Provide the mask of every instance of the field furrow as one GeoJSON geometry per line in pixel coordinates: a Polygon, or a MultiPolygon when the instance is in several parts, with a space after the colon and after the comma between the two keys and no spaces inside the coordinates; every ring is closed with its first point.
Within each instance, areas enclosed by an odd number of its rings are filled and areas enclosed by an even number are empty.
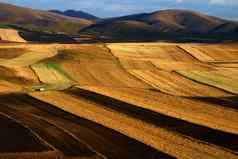
{"type": "Polygon", "coordinates": [[[10,106],[2,104],[3,105],[0,110],[1,112],[6,114],[18,121],[22,123],[24,126],[28,127],[37,134],[48,143],[58,150],[62,152],[64,154],[70,156],[92,156],[95,154],[89,150],[82,144],[73,137],[67,133],[62,129],[61,129],[50,123],[40,118],[21,112],[20,112],[15,109],[10,107],[10,106]]]}
{"type": "Polygon", "coordinates": [[[216,66],[211,64],[202,63],[198,62],[180,62],[164,61],[155,60],[151,62],[158,68],[162,70],[168,71],[185,70],[197,70],[206,71],[215,70],[216,68],[216,66]]]}
{"type": "Polygon", "coordinates": [[[160,91],[161,91],[165,93],[177,96],[188,96],[186,97],[196,96],[219,97],[230,96],[232,95],[221,90],[211,87],[197,83],[191,80],[185,78],[174,72],[170,72],[155,70],[152,71],[148,70],[130,70],[129,72],[133,75],[149,84],[160,91]]]}
{"type": "Polygon", "coordinates": [[[236,94],[238,94],[238,88],[237,84],[238,80],[237,75],[238,75],[238,71],[230,69],[231,70],[227,70],[209,71],[176,71],[180,74],[192,80],[202,83],[219,88],[231,93],[236,94]]]}
{"type": "Polygon", "coordinates": [[[106,45],[111,49],[111,51],[115,57],[122,58],[127,58],[139,60],[146,59],[151,59],[153,60],[158,59],[162,60],[179,61],[187,61],[185,62],[197,61],[189,54],[188,54],[182,49],[175,45],[159,45],[161,44],[155,45],[151,45],[147,47],[146,45],[135,44],[135,45],[112,44],[111,44],[106,45]]]}
{"type": "Polygon", "coordinates": [[[69,76],[74,77],[72,78],[80,84],[78,85],[90,85],[114,87],[128,87],[145,88],[149,88],[149,86],[143,82],[142,82],[128,73],[126,70],[121,67],[119,63],[113,63],[110,61],[90,61],[71,61],[71,62],[63,64],[62,67],[64,71],[68,73],[69,76]]]}
{"type": "Polygon", "coordinates": [[[38,50],[27,50],[24,54],[12,59],[6,60],[0,59],[0,65],[4,66],[13,67],[21,67],[28,66],[32,64],[36,63],[44,59],[49,58],[56,55],[57,53],[56,49],[54,48],[46,48],[42,49],[42,48],[38,50]]]}
{"type": "Polygon", "coordinates": [[[4,114],[0,113],[0,123],[1,127],[0,138],[1,143],[0,146],[0,153],[8,153],[33,152],[39,152],[48,151],[52,149],[48,146],[48,145],[43,142],[33,133],[28,129],[13,119],[12,119],[8,116],[4,114]]]}
{"type": "Polygon", "coordinates": [[[236,49],[234,48],[233,50],[229,49],[225,49],[218,45],[217,46],[203,45],[201,46],[196,46],[196,48],[214,59],[214,61],[226,61],[230,62],[234,61],[238,61],[238,49],[236,49]]]}
{"type": "Polygon", "coordinates": [[[101,87],[95,87],[91,86],[87,87],[79,87],[99,94],[100,94],[114,98],[135,105],[135,106],[156,112],[183,120],[215,129],[236,134],[238,134],[237,123],[237,111],[234,109],[228,109],[219,105],[211,104],[207,104],[202,102],[198,102],[193,100],[167,95],[163,93],[152,91],[140,89],[115,88],[101,87]]]}
{"type": "Polygon", "coordinates": [[[0,43],[0,159],[134,159],[238,159],[238,64],[238,46],[236,42],[219,44],[199,43],[170,43],[164,42],[142,43],[107,43],[100,42],[89,44],[48,44],[26,43],[22,44],[10,43],[0,43]]]}
{"type": "Polygon", "coordinates": [[[180,45],[179,47],[191,55],[195,58],[198,59],[198,60],[203,62],[214,61],[214,59],[210,56],[201,51],[195,47],[194,46],[184,45],[180,45]]]}
{"type": "Polygon", "coordinates": [[[4,95],[0,100],[2,102],[7,102],[13,108],[19,111],[43,118],[49,122],[69,132],[81,142],[88,146],[90,150],[94,151],[101,156],[105,156],[107,158],[113,158],[117,159],[126,158],[137,159],[141,159],[145,158],[152,159],[156,156],[166,158],[171,158],[166,155],[161,153],[156,150],[149,147],[143,144],[114,131],[97,124],[70,114],[61,110],[56,107],[44,102],[38,100],[31,97],[27,95],[4,95]]]}
{"type": "Polygon", "coordinates": [[[238,63],[216,63],[215,65],[219,68],[234,68],[238,69],[238,63]]]}
{"type": "Polygon", "coordinates": [[[169,154],[175,157],[182,158],[202,158],[205,156],[209,156],[209,158],[222,158],[226,157],[233,158],[237,158],[237,155],[220,147],[219,147],[198,141],[170,131],[162,127],[156,126],[127,114],[124,112],[117,111],[122,109],[118,104],[117,107],[119,108],[113,109],[111,108],[116,106],[105,103],[101,103],[96,101],[91,98],[90,99],[86,98],[80,94],[79,95],[76,89],[76,92],[72,91],[67,94],[57,92],[35,93],[31,94],[35,97],[41,100],[46,101],[64,110],[72,113],[79,116],[90,120],[115,130],[144,143],[153,147],[161,151],[169,154]],[[54,98],[58,98],[58,96],[62,97],[58,100],[54,100],[54,98]],[[69,100],[61,101],[62,98],[69,100]]]}

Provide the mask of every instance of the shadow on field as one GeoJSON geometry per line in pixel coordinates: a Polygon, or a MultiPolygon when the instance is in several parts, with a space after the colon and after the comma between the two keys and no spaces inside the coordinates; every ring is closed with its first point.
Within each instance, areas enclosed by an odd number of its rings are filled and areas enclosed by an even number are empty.
{"type": "Polygon", "coordinates": [[[196,100],[207,103],[214,104],[225,107],[234,109],[238,110],[238,96],[235,96],[231,97],[224,97],[220,98],[212,97],[193,97],[188,99],[191,99],[196,100]]]}
{"type": "Polygon", "coordinates": [[[68,156],[72,156],[90,157],[95,155],[95,153],[89,150],[85,145],[81,143],[75,138],[66,132],[62,129],[47,121],[41,118],[39,118],[30,114],[22,112],[7,105],[3,105],[3,106],[0,111],[5,114],[12,117],[13,118],[22,124],[27,125],[28,129],[37,134],[43,140],[49,144],[56,149],[63,153],[64,155],[68,156]]]}
{"type": "MultiPolygon", "coordinates": [[[[118,159],[126,158],[135,159],[155,159],[159,158],[168,159],[172,159],[173,157],[158,151],[137,141],[119,133],[110,129],[85,119],[76,116],[62,110],[54,106],[36,99],[28,95],[22,94],[11,94],[7,95],[0,95],[0,103],[5,103],[2,106],[6,105],[13,110],[16,110],[17,114],[31,114],[39,116],[44,119],[48,122],[65,129],[71,133],[75,136],[81,141],[81,140],[88,145],[92,147],[96,151],[104,155],[109,158],[118,159]]],[[[83,153],[81,149],[73,149],[78,147],[73,147],[72,146],[72,150],[67,150],[62,144],[60,150],[64,149],[63,153],[70,156],[80,155],[80,152],[83,153]]],[[[60,142],[56,141],[53,145],[60,142]]],[[[57,133],[52,131],[48,133],[57,133]]],[[[0,112],[4,110],[0,108],[0,112]]],[[[65,141],[66,145],[69,142],[65,141]]],[[[68,145],[66,148],[69,148],[68,145]]],[[[54,142],[53,140],[50,142],[54,142]]]]}
{"type": "Polygon", "coordinates": [[[12,153],[31,152],[41,152],[53,150],[48,146],[46,145],[40,140],[28,129],[24,127],[20,124],[11,119],[4,115],[0,114],[0,153],[12,153]]]}
{"type": "Polygon", "coordinates": [[[210,143],[224,147],[231,150],[238,151],[238,135],[228,133],[202,126],[190,123],[182,120],[167,116],[148,110],[139,107],[119,100],[114,99],[110,97],[86,90],[78,88],[74,88],[65,92],[77,97],[84,98],[90,101],[98,104],[98,106],[103,106],[128,115],[133,117],[166,129],[184,135],[210,143]]]}

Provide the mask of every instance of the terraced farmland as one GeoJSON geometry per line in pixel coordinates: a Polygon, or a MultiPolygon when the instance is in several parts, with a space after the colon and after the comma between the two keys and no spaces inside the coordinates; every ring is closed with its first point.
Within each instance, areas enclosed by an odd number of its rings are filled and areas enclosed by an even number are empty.
{"type": "Polygon", "coordinates": [[[139,159],[168,159],[172,158],[191,159],[197,158],[222,159],[226,158],[233,159],[238,159],[238,95],[238,55],[238,44],[186,44],[158,43],[70,44],[16,44],[6,43],[0,46],[0,158],[7,159],[17,158],[22,159],[40,158],[45,159],[139,159]]]}
{"type": "Polygon", "coordinates": [[[210,96],[215,97],[219,97],[230,96],[230,94],[216,88],[210,87],[193,81],[183,77],[175,72],[170,72],[155,70],[145,70],[147,71],[141,70],[130,70],[129,72],[146,83],[147,83],[156,89],[163,92],[171,95],[180,96],[188,96],[186,97],[193,96],[204,96],[208,97],[210,96]]]}

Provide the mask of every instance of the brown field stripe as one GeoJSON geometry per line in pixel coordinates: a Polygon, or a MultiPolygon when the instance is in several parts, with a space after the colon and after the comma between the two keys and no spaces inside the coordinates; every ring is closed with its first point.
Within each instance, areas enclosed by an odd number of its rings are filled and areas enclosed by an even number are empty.
{"type": "Polygon", "coordinates": [[[23,126],[22,124],[5,114],[0,112],[0,139],[1,137],[0,144],[0,154],[17,153],[42,153],[54,150],[38,136],[28,128],[23,126]]]}
{"type": "Polygon", "coordinates": [[[146,83],[142,80],[139,78],[138,78],[132,74],[127,71],[127,69],[125,69],[125,68],[120,61],[120,58],[114,55],[114,54],[111,48],[106,45],[108,44],[104,43],[103,42],[103,47],[105,47],[111,55],[113,57],[114,57],[119,68],[120,67],[125,73],[126,75],[127,73],[128,77],[132,77],[131,78],[136,80],[140,82],[149,87],[152,87],[150,85],[146,83]]]}
{"type": "Polygon", "coordinates": [[[235,96],[231,97],[223,97],[219,98],[213,97],[188,97],[186,98],[196,100],[207,103],[216,104],[217,106],[221,106],[234,109],[237,110],[238,110],[238,96],[235,96]]]}
{"type": "Polygon", "coordinates": [[[25,112],[29,109],[29,113],[39,116],[46,119],[50,122],[67,130],[75,136],[77,137],[99,153],[108,158],[119,159],[125,158],[136,159],[152,159],[157,158],[170,159],[174,158],[148,146],[115,131],[85,119],[80,118],[77,116],[64,111],[56,107],[42,101],[36,99],[28,95],[22,94],[12,94],[10,95],[4,95],[0,96],[0,102],[7,102],[17,108],[25,112]]]}
{"type": "Polygon", "coordinates": [[[57,151],[48,151],[46,152],[35,152],[13,153],[0,153],[0,159],[65,159],[65,156],[61,155],[63,154],[57,151]]]}
{"type": "Polygon", "coordinates": [[[54,92],[36,93],[30,94],[35,98],[48,102],[59,108],[72,113],[83,118],[93,121],[101,125],[108,127],[137,140],[166,153],[179,158],[205,158],[215,158],[213,159],[222,158],[232,158],[236,159],[238,157],[237,153],[233,152],[228,149],[223,148],[212,144],[206,143],[184,135],[171,131],[167,130],[163,127],[159,127],[139,119],[117,111],[104,106],[99,103],[95,103],[94,101],[90,101],[85,98],[68,94],[62,91],[52,91],[54,92]]]}
{"type": "Polygon", "coordinates": [[[204,61],[200,61],[200,59],[195,56],[188,51],[182,47],[178,45],[177,44],[177,48],[181,50],[185,53],[190,56],[195,60],[198,61],[202,62],[204,61]]]}
{"type": "Polygon", "coordinates": [[[91,156],[96,155],[83,145],[70,135],[63,130],[48,122],[39,118],[37,118],[33,116],[26,113],[20,112],[17,110],[12,108],[6,104],[1,104],[0,112],[4,113],[19,121],[23,124],[28,126],[29,128],[35,132],[42,138],[51,145],[53,146],[64,154],[68,156],[82,156],[86,157],[87,156],[91,156]]]}
{"type": "Polygon", "coordinates": [[[200,140],[200,141],[220,146],[231,150],[238,153],[238,135],[232,134],[217,130],[202,126],[188,122],[172,117],[161,114],[142,108],[137,107],[137,106],[106,96],[100,94],[85,90],[77,88],[78,89],[73,89],[69,91],[65,91],[65,92],[74,96],[79,96],[91,101],[98,103],[106,107],[139,119],[151,124],[155,125],[180,134],[200,140]]]}
{"type": "Polygon", "coordinates": [[[182,51],[182,53],[190,57],[195,61],[200,61],[201,63],[201,61],[190,53],[185,49],[178,45],[176,45],[176,49],[177,48],[182,51]]]}

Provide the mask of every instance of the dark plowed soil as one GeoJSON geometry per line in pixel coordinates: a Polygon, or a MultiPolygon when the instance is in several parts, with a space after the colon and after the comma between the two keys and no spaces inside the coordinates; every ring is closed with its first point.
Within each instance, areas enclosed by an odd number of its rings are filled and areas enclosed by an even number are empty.
{"type": "Polygon", "coordinates": [[[237,109],[238,111],[238,96],[234,96],[232,97],[217,98],[213,97],[193,97],[189,99],[192,99],[197,100],[207,103],[215,104],[219,106],[228,107],[228,108],[237,109]]]}
{"type": "Polygon", "coordinates": [[[51,105],[33,98],[27,95],[19,94],[12,94],[10,95],[4,95],[0,96],[0,103],[7,103],[6,109],[0,109],[0,110],[13,116],[19,120],[24,121],[32,130],[40,135],[43,139],[62,152],[66,155],[71,156],[83,156],[83,154],[91,155],[95,155],[94,152],[106,157],[106,158],[119,159],[155,159],[160,158],[167,159],[174,158],[154,149],[128,137],[114,131],[92,122],[78,117],[70,114],[59,109],[51,105]],[[91,149],[82,149],[82,147],[77,147],[77,142],[76,144],[69,134],[61,135],[68,131],[77,141],[85,144],[91,149]],[[54,125],[58,127],[50,128],[54,125]],[[30,117],[26,119],[27,115],[30,117]],[[14,113],[13,115],[12,110],[14,113]]]}
{"type": "Polygon", "coordinates": [[[24,127],[20,124],[16,122],[4,115],[0,114],[0,144],[0,153],[22,152],[36,152],[49,151],[50,149],[50,147],[45,144],[35,135],[28,129],[24,127]]]}
{"type": "Polygon", "coordinates": [[[129,104],[125,102],[114,99],[110,97],[89,91],[81,89],[76,88],[66,92],[79,97],[92,101],[90,102],[95,102],[106,107],[134,117],[144,121],[148,122],[157,126],[162,127],[174,132],[203,141],[209,143],[223,147],[234,151],[238,151],[238,135],[232,134],[202,126],[190,123],[182,120],[167,116],[144,109],[134,105],[129,104]]]}

